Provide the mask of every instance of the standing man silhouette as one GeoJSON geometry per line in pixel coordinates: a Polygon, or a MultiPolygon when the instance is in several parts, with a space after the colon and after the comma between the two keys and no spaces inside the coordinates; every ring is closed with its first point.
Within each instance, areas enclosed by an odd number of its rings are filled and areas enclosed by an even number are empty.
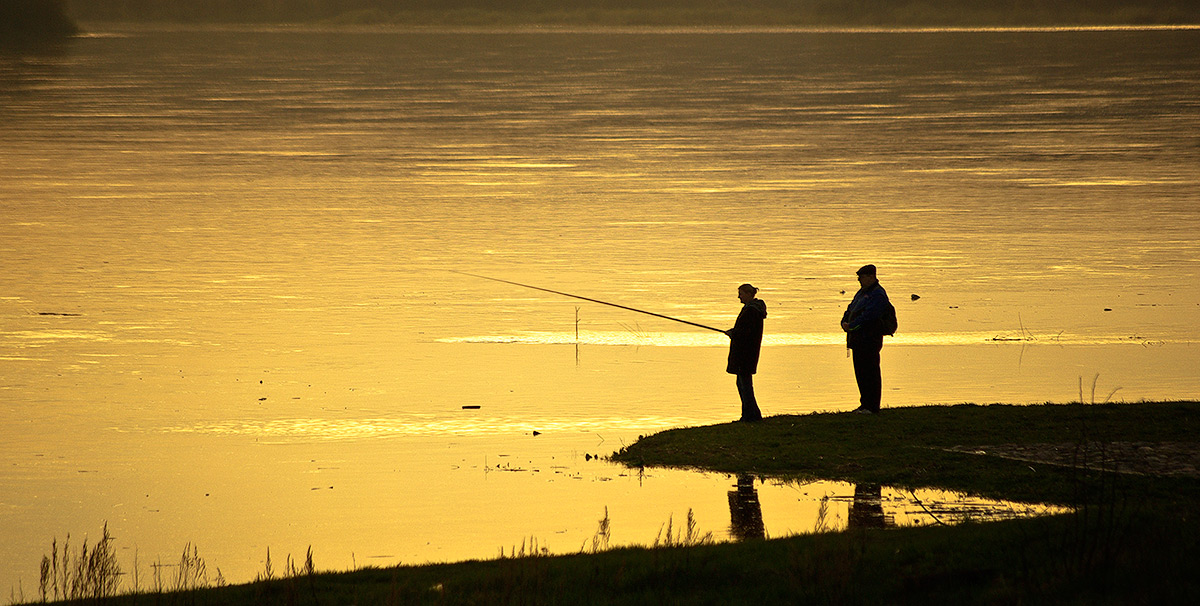
{"type": "Polygon", "coordinates": [[[851,351],[856,380],[860,395],[860,406],[853,412],[876,414],[881,410],[881,388],[880,353],[885,332],[884,315],[891,306],[886,292],[878,282],[875,265],[867,264],[856,272],[860,288],[854,296],[842,318],[841,325],[847,336],[847,347],[851,351]]]}
{"type": "Polygon", "coordinates": [[[727,369],[727,373],[736,375],[736,383],[742,405],[741,421],[752,422],[761,420],[762,416],[754,395],[752,378],[756,371],[762,341],[764,320],[767,315],[765,302],[754,297],[759,290],[750,284],[742,284],[738,289],[738,298],[744,304],[735,322],[735,326],[724,333],[731,338],[727,369]]]}

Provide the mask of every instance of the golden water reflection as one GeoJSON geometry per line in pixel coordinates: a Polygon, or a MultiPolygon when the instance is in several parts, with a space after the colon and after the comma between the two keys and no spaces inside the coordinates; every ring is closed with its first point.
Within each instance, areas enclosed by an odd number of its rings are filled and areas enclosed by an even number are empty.
{"type": "MultiPolygon", "coordinates": [[[[496,334],[438,338],[436,342],[449,343],[555,345],[590,345],[680,347],[724,347],[729,341],[723,334],[703,332],[662,332],[631,326],[623,330],[602,331],[586,330],[577,333],[564,331],[521,331],[510,334],[496,334]]],[[[1124,344],[1159,345],[1171,342],[1188,343],[1188,339],[1148,338],[1133,334],[1080,334],[1061,331],[1056,333],[1036,334],[1021,331],[995,330],[996,331],[910,332],[889,337],[887,342],[892,345],[968,345],[996,343],[1076,345],[1101,345],[1124,344]]],[[[822,345],[845,346],[845,334],[832,332],[796,333],[783,333],[764,334],[763,346],[795,346],[822,345]]]]}
{"type": "Polygon", "coordinates": [[[6,584],[36,585],[39,563],[54,538],[95,536],[106,522],[114,538],[123,569],[132,571],[135,553],[147,579],[149,563],[176,561],[185,544],[195,545],[211,570],[219,567],[228,582],[247,582],[263,571],[268,548],[276,561],[304,554],[311,545],[319,570],[344,570],[367,565],[413,564],[491,558],[532,538],[554,554],[578,553],[593,541],[601,519],[608,518],[609,547],[652,545],[670,524],[680,529],[691,512],[699,534],[723,541],[838,531],[875,520],[871,525],[908,526],[1053,513],[1062,509],[985,500],[942,491],[875,488],[865,500],[862,487],[840,482],[800,482],[672,469],[631,469],[597,458],[637,437],[620,433],[569,432],[398,436],[349,440],[272,440],[266,435],[104,431],[91,445],[82,440],[57,446],[9,447],[9,477],[41,487],[30,499],[0,495],[8,519],[30,531],[12,534],[0,547],[6,584]],[[133,459],[118,454],[139,451],[170,454],[133,459]]]}
{"type": "Polygon", "coordinates": [[[967,521],[994,521],[1067,512],[1067,508],[1041,504],[1026,504],[978,497],[958,492],[930,488],[914,489],[831,481],[791,482],[763,479],[756,483],[750,475],[739,474],[733,489],[728,492],[731,515],[731,538],[740,539],[838,531],[850,528],[892,528],[955,524],[967,521]],[[779,507],[789,512],[781,516],[769,510],[779,507]],[[795,500],[795,505],[787,502],[788,494],[795,500]],[[763,510],[771,524],[764,523],[763,510]]]}
{"type": "Polygon", "coordinates": [[[889,488],[838,487],[772,484],[697,473],[650,471],[640,477],[593,459],[660,428],[732,421],[737,405],[723,335],[672,333],[673,325],[451,273],[474,272],[609,300],[716,326],[731,326],[737,310],[732,286],[747,280],[762,288],[771,314],[756,390],[765,415],[850,410],[858,400],[837,320],[852,294],[854,268],[873,261],[899,309],[902,329],[883,351],[884,407],[963,402],[1033,403],[1084,399],[1085,380],[1126,400],[1193,398],[1200,393],[1195,346],[1200,340],[1200,208],[1197,204],[1197,32],[774,34],[495,35],[149,30],[82,39],[69,56],[19,68],[16,90],[0,89],[0,249],[0,592],[37,581],[37,564],[54,536],[95,534],[106,520],[126,554],[171,560],[190,542],[231,581],[253,579],[266,552],[302,555],[311,544],[321,569],[487,557],[532,535],[562,554],[578,550],[608,506],[615,542],[650,543],[665,523],[692,510],[709,532],[728,534],[731,490],[751,535],[776,536],[870,522],[902,525],[939,508],[936,494],[904,506],[889,488]]]}
{"type": "Polygon", "coordinates": [[[485,436],[501,434],[560,432],[583,433],[605,431],[626,433],[634,431],[662,430],[686,425],[691,419],[684,417],[643,416],[637,417],[619,416],[569,419],[540,416],[516,418],[471,416],[464,418],[449,418],[430,415],[412,415],[387,418],[348,419],[316,418],[297,418],[266,420],[243,419],[196,425],[164,427],[165,432],[219,435],[253,435],[262,443],[308,442],[316,440],[352,440],[393,436],[485,436]]]}

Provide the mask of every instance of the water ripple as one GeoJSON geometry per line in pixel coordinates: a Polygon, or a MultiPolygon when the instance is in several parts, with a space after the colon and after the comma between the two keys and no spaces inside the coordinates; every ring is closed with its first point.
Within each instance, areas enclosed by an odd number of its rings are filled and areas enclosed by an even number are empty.
{"type": "Polygon", "coordinates": [[[401,418],[337,419],[299,418],[264,420],[243,419],[211,423],[162,427],[159,431],[166,433],[179,433],[252,436],[283,442],[320,440],[358,440],[366,438],[423,436],[519,434],[559,432],[588,433],[603,431],[654,431],[694,424],[695,419],[680,417],[664,417],[650,416],[633,418],[620,416],[576,419],[552,418],[470,417],[452,419],[423,416],[401,418]]]}

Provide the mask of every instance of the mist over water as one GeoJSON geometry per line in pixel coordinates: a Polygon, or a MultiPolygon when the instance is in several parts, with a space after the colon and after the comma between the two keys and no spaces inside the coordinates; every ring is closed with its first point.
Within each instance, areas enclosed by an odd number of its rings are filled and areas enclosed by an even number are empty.
{"type": "Polygon", "coordinates": [[[737,313],[736,285],[751,281],[768,304],[766,347],[756,384],[768,415],[853,408],[857,397],[837,322],[855,287],[854,269],[871,261],[899,310],[900,332],[883,351],[884,405],[1089,399],[1197,398],[1200,245],[1200,31],[810,33],[395,33],[111,30],[78,39],[61,55],[0,61],[0,541],[0,587],[36,584],[36,566],[53,536],[96,534],[106,519],[126,546],[169,560],[190,540],[233,580],[251,579],[267,548],[299,555],[312,543],[319,567],[362,565],[368,548],[384,562],[487,556],[538,532],[568,552],[591,533],[604,508],[649,521],[625,540],[649,543],[658,525],[711,497],[716,505],[699,520],[724,533],[725,477],[688,493],[675,478],[633,516],[638,482],[583,454],[606,454],[650,431],[736,418],[736,390],[724,370],[725,337],[645,316],[452,273],[478,273],[594,297],[727,329],[737,313]],[[517,456],[528,472],[485,473],[517,456]],[[546,529],[521,526],[530,517],[548,520],[546,529]]]}

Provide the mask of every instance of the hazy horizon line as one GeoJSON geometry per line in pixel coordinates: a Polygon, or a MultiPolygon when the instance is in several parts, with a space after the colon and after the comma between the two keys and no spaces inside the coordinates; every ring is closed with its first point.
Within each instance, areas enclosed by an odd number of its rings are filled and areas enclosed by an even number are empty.
{"type": "Polygon", "coordinates": [[[558,24],[548,25],[436,25],[388,24],[274,23],[196,23],[124,21],[82,21],[79,38],[102,37],[112,32],[97,32],[90,28],[113,28],[138,31],[198,31],[330,33],[534,33],[558,34],[593,33],[628,34],[688,34],[697,33],[720,34],[783,34],[802,33],[821,34],[994,33],[1123,32],[1150,31],[1200,31],[1200,24],[1142,25],[983,26],[770,26],[656,25],[634,26],[558,24]]]}

